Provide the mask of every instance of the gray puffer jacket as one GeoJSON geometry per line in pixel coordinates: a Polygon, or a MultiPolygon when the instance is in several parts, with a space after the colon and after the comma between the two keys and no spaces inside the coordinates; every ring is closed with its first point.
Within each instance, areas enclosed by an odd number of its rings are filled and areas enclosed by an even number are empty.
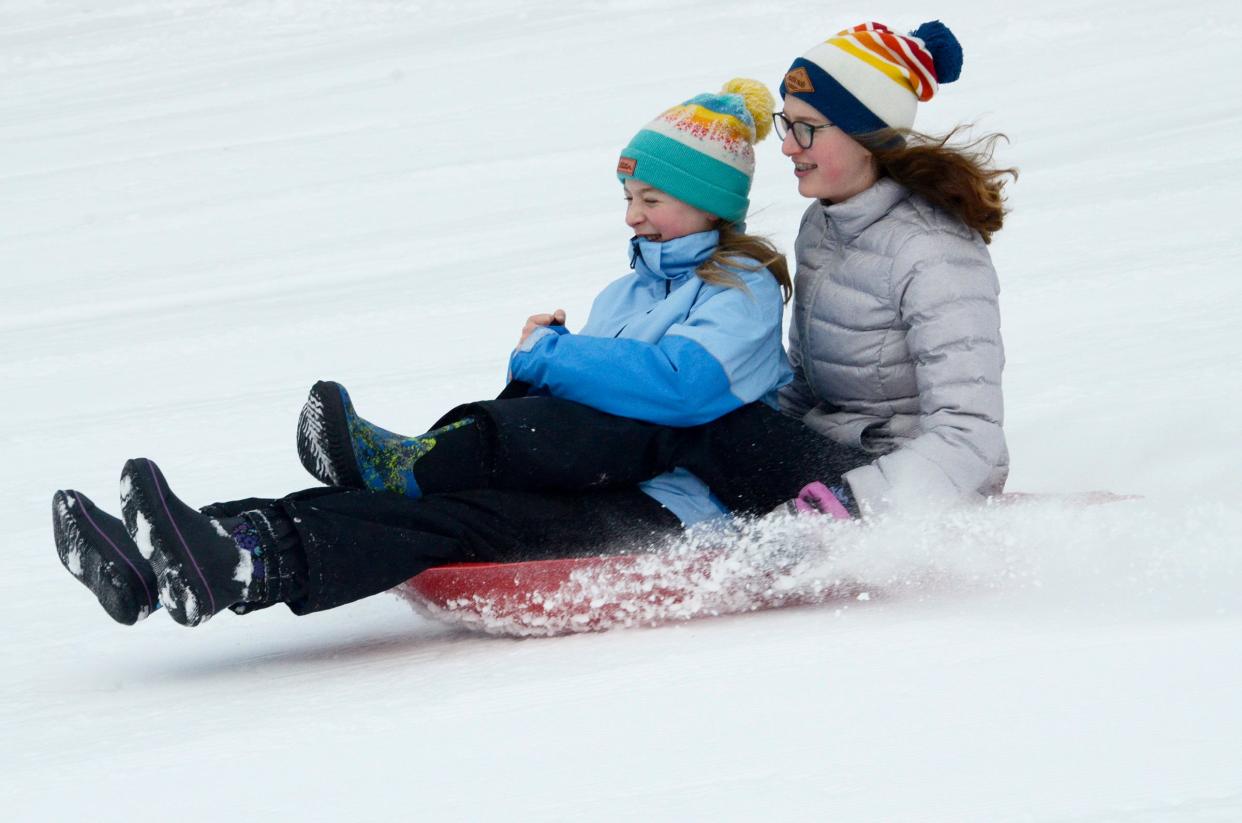
{"type": "Polygon", "coordinates": [[[836,205],[816,201],[805,213],[797,240],[796,298],[790,333],[790,355],[796,378],[780,392],[782,408],[825,436],[879,455],[877,459],[844,475],[859,503],[872,511],[1000,493],[1009,470],[1004,433],[1001,376],[1004,360],[999,324],[997,277],[982,237],[898,183],[883,177],[872,188],[836,205]]]}

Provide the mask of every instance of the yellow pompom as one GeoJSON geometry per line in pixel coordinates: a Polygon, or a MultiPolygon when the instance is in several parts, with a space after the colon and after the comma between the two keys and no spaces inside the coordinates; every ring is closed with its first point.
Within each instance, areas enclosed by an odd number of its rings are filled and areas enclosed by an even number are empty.
{"type": "Polygon", "coordinates": [[[722,93],[742,95],[746,107],[755,122],[755,142],[761,141],[770,133],[772,126],[772,116],[775,109],[775,100],[766,86],[760,81],[743,78],[734,78],[723,85],[722,93]]]}

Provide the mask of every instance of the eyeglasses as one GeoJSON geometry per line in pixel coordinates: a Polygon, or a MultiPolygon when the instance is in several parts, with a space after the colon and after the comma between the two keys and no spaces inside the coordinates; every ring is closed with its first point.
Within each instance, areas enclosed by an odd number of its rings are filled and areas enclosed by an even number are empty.
{"type": "Polygon", "coordinates": [[[772,116],[775,130],[778,136],[783,141],[788,132],[792,132],[796,143],[803,149],[811,149],[816,131],[834,127],[833,123],[826,123],[822,125],[815,125],[802,121],[792,121],[782,112],[774,112],[772,116]]]}

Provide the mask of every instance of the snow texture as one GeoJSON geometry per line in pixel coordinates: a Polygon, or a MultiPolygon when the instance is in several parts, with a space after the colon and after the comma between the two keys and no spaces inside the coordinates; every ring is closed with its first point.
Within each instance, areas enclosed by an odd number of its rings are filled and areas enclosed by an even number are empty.
{"type": "Polygon", "coordinates": [[[72,575],[79,579],[83,577],[82,552],[80,547],[81,541],[80,533],[75,522],[68,516],[69,510],[76,506],[76,498],[68,494],[57,500],[54,516],[58,518],[61,525],[66,531],[69,537],[62,556],[63,562],[72,575]]]}
{"type": "Polygon", "coordinates": [[[66,566],[71,573],[77,578],[81,578],[83,573],[81,551],[76,548],[72,548],[66,553],[65,560],[66,566]]]}
{"type": "Polygon", "coordinates": [[[1242,514],[1214,504],[1187,510],[1184,518],[1172,519],[1139,500],[1087,504],[1076,499],[1042,499],[972,509],[881,518],[865,525],[819,517],[777,515],[742,524],[736,531],[701,529],[622,568],[577,569],[559,590],[513,601],[509,595],[477,595],[436,607],[409,590],[400,591],[418,610],[438,619],[496,635],[545,636],[667,623],[793,605],[830,604],[838,615],[855,603],[884,599],[908,603],[996,595],[1014,602],[1047,603],[1063,610],[1118,611],[1125,613],[1242,616],[1242,553],[1232,548],[1242,525],[1242,514]],[[1186,534],[1186,521],[1202,520],[1225,527],[1219,534],[1186,534]],[[589,615],[574,606],[590,602],[589,615]],[[1147,537],[1136,545],[1137,532],[1147,537]]]}
{"type": "MultiPolygon", "coordinates": [[[[192,626],[197,623],[199,615],[199,602],[193,590],[186,582],[184,576],[185,566],[169,564],[158,570],[158,581],[160,592],[160,599],[163,604],[180,604],[187,624],[192,626]]],[[[211,615],[207,615],[203,621],[210,619],[211,615]]]]}
{"type": "MultiPolygon", "coordinates": [[[[131,534],[141,556],[147,561],[151,561],[155,550],[152,538],[152,523],[141,510],[135,510],[135,519],[134,530],[131,534]]],[[[122,494],[122,501],[127,497],[122,494]]]]}
{"type": "MultiPolygon", "coordinates": [[[[251,552],[239,546],[237,547],[238,559],[233,574],[233,579],[243,584],[238,600],[244,601],[249,597],[251,584],[254,577],[254,557],[251,552]]],[[[225,529],[216,518],[208,519],[218,535],[231,541],[233,538],[229,531],[225,529]]]]}
{"type": "MultiPolygon", "coordinates": [[[[115,0],[6,0],[0,7],[0,338],[3,558],[6,675],[0,687],[0,791],[6,819],[126,821],[174,808],[178,819],[425,820],[793,820],[1129,823],[1242,820],[1242,615],[1239,608],[1242,244],[1234,217],[1242,178],[1236,42],[1242,11],[1230,1],[1000,4],[971,0],[855,6],[740,0],[410,3],[393,0],[115,0]],[[421,432],[453,405],[498,393],[508,353],[528,315],[563,307],[577,329],[602,286],[627,271],[623,201],[614,173],[618,149],[658,111],[741,74],[776,84],[793,57],[838,29],[873,18],[907,31],[935,15],[964,45],[963,76],[919,108],[919,126],[937,132],[963,120],[1010,135],[998,159],[1021,168],[1006,225],[990,247],[1001,279],[1011,489],[1052,494],[1107,489],[1143,499],[1093,508],[1045,502],[789,536],[756,524],[751,541],[789,542],[799,557],[782,586],[848,581],[857,594],[799,607],[635,629],[531,641],[488,637],[417,617],[398,597],[382,596],[302,619],[276,607],[187,631],[159,613],[135,627],[118,626],[62,567],[51,544],[47,501],[56,488],[78,488],[112,512],[116,473],[128,457],[153,457],[189,503],[280,494],[312,485],[293,451],[298,411],[315,379],[340,380],[386,429],[421,432]],[[247,763],[278,764],[257,781],[236,780],[247,763]]],[[[750,227],[790,251],[803,208],[787,162],[772,139],[759,145],[750,227]]]]}

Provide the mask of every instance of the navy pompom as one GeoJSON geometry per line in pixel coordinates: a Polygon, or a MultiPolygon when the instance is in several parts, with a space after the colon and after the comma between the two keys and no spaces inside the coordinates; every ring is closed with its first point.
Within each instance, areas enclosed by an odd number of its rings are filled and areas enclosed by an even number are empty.
{"type": "Polygon", "coordinates": [[[931,54],[935,68],[938,84],[951,83],[960,77],[963,60],[962,50],[959,42],[947,26],[937,20],[924,23],[910,33],[923,41],[927,50],[931,54]]]}

